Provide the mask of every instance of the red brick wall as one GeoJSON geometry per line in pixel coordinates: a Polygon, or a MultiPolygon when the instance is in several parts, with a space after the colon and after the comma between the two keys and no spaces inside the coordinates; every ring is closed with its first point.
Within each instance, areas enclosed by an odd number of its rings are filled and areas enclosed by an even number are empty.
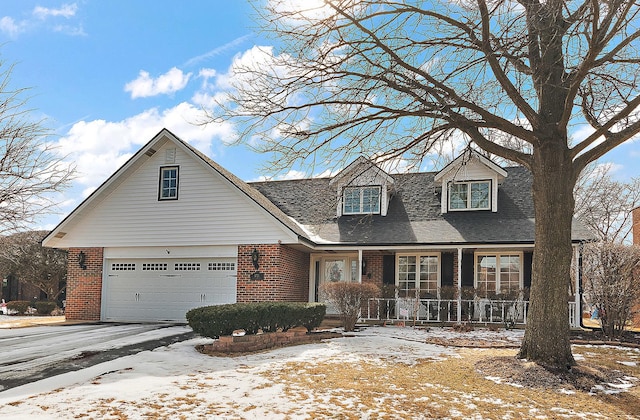
{"type": "Polygon", "coordinates": [[[100,316],[102,283],[103,248],[73,248],[69,250],[68,257],[67,285],[65,317],[69,320],[99,320],[100,316]],[[79,265],[78,261],[78,257],[81,251],[85,253],[85,259],[86,269],[83,270],[79,265]]]}
{"type": "Polygon", "coordinates": [[[362,283],[373,283],[382,289],[383,283],[383,253],[376,251],[368,251],[363,253],[363,260],[366,261],[365,271],[362,275],[362,283]]]}
{"type": "Polygon", "coordinates": [[[242,245],[238,247],[237,288],[237,302],[278,301],[308,301],[309,271],[309,264],[310,258],[308,254],[280,244],[272,244],[268,245],[242,245]],[[256,248],[260,254],[258,271],[264,275],[264,280],[251,280],[251,275],[257,272],[252,264],[251,253],[256,248]]]}

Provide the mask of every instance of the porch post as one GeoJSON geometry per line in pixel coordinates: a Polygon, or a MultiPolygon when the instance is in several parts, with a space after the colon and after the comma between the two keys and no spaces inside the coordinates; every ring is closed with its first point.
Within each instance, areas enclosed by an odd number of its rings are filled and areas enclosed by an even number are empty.
{"type": "Polygon", "coordinates": [[[577,245],[579,246],[574,246],[575,251],[574,255],[575,279],[575,299],[574,297],[575,305],[575,311],[574,322],[572,326],[577,328],[581,326],[582,317],[581,304],[582,293],[581,286],[581,251],[582,245],[577,245]]]}
{"type": "Polygon", "coordinates": [[[362,249],[359,249],[358,252],[358,276],[357,274],[358,282],[361,283],[362,283],[362,279],[363,257],[363,253],[362,249]]]}
{"type": "Polygon", "coordinates": [[[461,291],[462,275],[462,248],[458,248],[457,273],[457,282],[458,286],[457,301],[457,322],[461,324],[462,316],[462,298],[461,294],[462,290],[461,291]]]}

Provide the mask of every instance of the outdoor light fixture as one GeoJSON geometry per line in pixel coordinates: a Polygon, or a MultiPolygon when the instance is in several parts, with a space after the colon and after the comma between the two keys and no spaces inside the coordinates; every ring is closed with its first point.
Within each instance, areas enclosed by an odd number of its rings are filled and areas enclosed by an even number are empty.
{"type": "Polygon", "coordinates": [[[78,262],[79,266],[82,270],[86,270],[87,266],[86,265],[86,255],[82,250],[78,255],[78,262]]]}
{"type": "Polygon", "coordinates": [[[254,267],[257,271],[259,268],[259,261],[260,255],[259,251],[255,248],[254,248],[251,254],[251,259],[254,267]]]}

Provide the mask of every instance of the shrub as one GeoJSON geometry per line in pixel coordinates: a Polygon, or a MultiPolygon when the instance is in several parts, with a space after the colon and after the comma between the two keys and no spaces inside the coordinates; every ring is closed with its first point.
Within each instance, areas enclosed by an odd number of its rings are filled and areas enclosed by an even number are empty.
{"type": "Polygon", "coordinates": [[[49,315],[55,310],[57,306],[56,302],[48,301],[37,301],[33,305],[37,311],[38,314],[43,315],[49,315]]]}
{"type": "Polygon", "coordinates": [[[30,302],[28,301],[11,301],[6,304],[7,308],[10,313],[13,311],[17,312],[18,315],[24,315],[27,311],[30,306],[30,302]]]}
{"type": "Polygon", "coordinates": [[[634,310],[640,303],[640,248],[636,246],[630,246],[605,242],[587,244],[583,251],[583,280],[587,302],[599,309],[599,317],[602,329],[605,335],[610,338],[617,338],[622,335],[627,324],[634,316],[634,310]]]}
{"type": "Polygon", "coordinates": [[[230,335],[234,330],[243,329],[249,334],[256,334],[260,329],[266,332],[272,332],[280,329],[284,331],[295,326],[303,326],[310,330],[319,326],[323,319],[326,312],[326,305],[316,303],[281,302],[261,302],[257,303],[241,303],[210,306],[192,309],[185,315],[191,328],[197,333],[203,336],[214,338],[225,335],[230,335]]]}
{"type": "Polygon", "coordinates": [[[353,331],[356,323],[360,316],[362,305],[367,303],[368,299],[379,296],[380,292],[379,287],[371,283],[358,283],[336,282],[332,282],[323,284],[321,289],[324,298],[332,305],[333,305],[340,314],[343,325],[345,331],[353,331]]]}

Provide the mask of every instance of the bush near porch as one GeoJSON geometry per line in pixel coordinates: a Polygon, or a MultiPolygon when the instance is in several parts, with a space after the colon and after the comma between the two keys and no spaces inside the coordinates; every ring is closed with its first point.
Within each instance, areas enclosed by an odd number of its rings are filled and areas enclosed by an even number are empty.
{"type": "Polygon", "coordinates": [[[260,302],[256,303],[238,303],[203,307],[190,310],[186,315],[187,320],[191,328],[197,333],[205,337],[214,338],[232,334],[234,330],[242,329],[248,334],[256,334],[260,329],[264,332],[274,332],[280,329],[284,331],[297,326],[305,326],[309,331],[319,326],[326,314],[326,305],[319,303],[287,302],[260,302]]]}

